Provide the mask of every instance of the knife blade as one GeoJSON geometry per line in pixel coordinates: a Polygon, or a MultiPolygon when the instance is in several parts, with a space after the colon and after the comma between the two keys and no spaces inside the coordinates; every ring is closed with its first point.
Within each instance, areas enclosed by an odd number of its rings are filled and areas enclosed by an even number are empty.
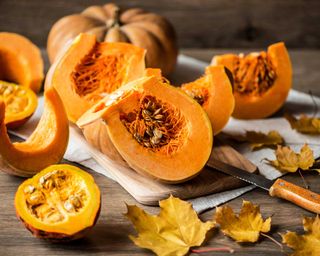
{"type": "Polygon", "coordinates": [[[232,176],[263,189],[268,191],[270,196],[275,197],[281,198],[291,202],[305,209],[315,213],[320,214],[320,195],[309,190],[303,188],[279,178],[275,180],[270,180],[260,175],[251,173],[236,167],[215,159],[211,159],[207,162],[207,166],[212,170],[216,170],[232,176]]]}

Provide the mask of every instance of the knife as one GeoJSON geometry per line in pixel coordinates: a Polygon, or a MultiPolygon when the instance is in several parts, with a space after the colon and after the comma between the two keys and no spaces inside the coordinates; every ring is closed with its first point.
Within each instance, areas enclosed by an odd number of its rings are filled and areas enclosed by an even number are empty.
{"type": "Polygon", "coordinates": [[[279,178],[275,180],[270,180],[260,175],[254,174],[241,169],[230,165],[215,159],[211,159],[207,162],[207,166],[213,169],[235,177],[246,182],[268,191],[270,196],[275,197],[281,198],[289,201],[303,208],[315,213],[320,214],[320,195],[311,191],[298,186],[279,178]]]}

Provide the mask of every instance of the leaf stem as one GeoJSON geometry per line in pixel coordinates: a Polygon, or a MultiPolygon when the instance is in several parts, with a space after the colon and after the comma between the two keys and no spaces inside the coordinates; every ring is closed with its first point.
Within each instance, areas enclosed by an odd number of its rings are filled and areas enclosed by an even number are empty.
{"type": "Polygon", "coordinates": [[[309,189],[309,186],[306,181],[303,175],[302,174],[300,168],[298,171],[302,180],[304,185],[306,189],[309,189]]]}
{"type": "Polygon", "coordinates": [[[235,250],[230,247],[219,247],[215,248],[211,248],[197,249],[192,249],[191,252],[194,253],[203,253],[210,252],[219,251],[233,253],[234,251],[235,250]]]}
{"type": "Polygon", "coordinates": [[[276,244],[281,248],[281,252],[283,249],[283,245],[274,238],[264,233],[260,233],[261,235],[269,239],[276,244]]]}

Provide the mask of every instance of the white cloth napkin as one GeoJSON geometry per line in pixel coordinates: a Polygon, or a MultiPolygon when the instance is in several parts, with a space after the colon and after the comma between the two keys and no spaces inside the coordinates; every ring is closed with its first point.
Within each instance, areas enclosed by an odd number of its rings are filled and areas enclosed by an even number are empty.
{"type": "MultiPolygon", "coordinates": [[[[224,131],[226,133],[234,135],[243,134],[249,130],[265,132],[272,130],[277,130],[284,138],[286,143],[298,151],[304,143],[308,143],[313,150],[315,157],[320,157],[320,136],[315,136],[303,135],[291,129],[287,121],[279,115],[268,119],[247,121],[231,119],[224,131]]],[[[87,167],[112,179],[110,173],[98,164],[85,149],[83,142],[75,136],[71,131],[68,148],[65,154],[64,158],[70,161],[79,163],[87,167]]],[[[235,144],[235,148],[246,157],[258,166],[260,173],[269,179],[275,179],[283,174],[261,160],[265,158],[274,159],[274,151],[271,149],[263,149],[255,151],[251,150],[247,143],[235,144]]],[[[178,59],[178,64],[176,70],[170,79],[175,84],[191,81],[203,74],[205,67],[209,64],[181,54],[178,59]]],[[[245,187],[205,196],[190,200],[198,213],[217,206],[241,195],[251,190],[256,187],[251,185],[245,187]]],[[[292,90],[282,111],[294,114],[304,113],[312,116],[314,109],[314,104],[311,97],[306,94],[292,90]]],[[[34,129],[41,115],[43,107],[43,98],[40,96],[39,106],[35,114],[27,124],[13,133],[24,138],[28,137],[34,129]]],[[[320,105],[320,98],[313,97],[319,107],[320,105]]]]}

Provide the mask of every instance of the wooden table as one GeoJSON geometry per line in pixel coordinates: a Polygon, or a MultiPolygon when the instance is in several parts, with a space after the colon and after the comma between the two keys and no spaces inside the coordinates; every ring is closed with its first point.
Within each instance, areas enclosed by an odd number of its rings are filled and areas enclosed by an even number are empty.
{"type": "MultiPolygon", "coordinates": [[[[131,224],[123,215],[126,211],[125,203],[130,204],[138,204],[133,198],[115,182],[93,172],[93,174],[102,192],[102,206],[100,218],[91,233],[84,239],[67,244],[53,244],[34,238],[22,225],[16,217],[13,203],[15,191],[23,179],[0,173],[0,255],[21,255],[25,256],[32,255],[103,255],[152,255],[149,251],[138,248],[128,239],[128,234],[134,234],[135,232],[131,224]]],[[[273,216],[271,235],[280,242],[279,234],[289,230],[302,232],[301,219],[302,215],[311,216],[316,216],[296,206],[279,199],[269,197],[262,189],[256,189],[228,203],[237,210],[242,205],[242,199],[248,200],[260,205],[264,217],[273,216]]],[[[311,89],[314,94],[320,96],[320,75],[318,71],[320,66],[320,50],[301,51],[297,50],[291,52],[294,69],[294,88],[307,92],[311,89]]],[[[241,246],[218,232],[214,232],[212,238],[203,247],[214,247],[226,245],[235,249],[234,255],[286,255],[280,252],[279,247],[267,239],[263,238],[256,244],[241,246]]],[[[183,53],[204,60],[209,61],[212,55],[219,51],[213,50],[184,50],[183,53]]],[[[313,191],[320,193],[320,178],[318,174],[305,172],[304,176],[313,191]]],[[[295,174],[285,176],[286,180],[302,185],[301,177],[295,174]]],[[[204,221],[212,218],[215,210],[210,210],[200,216],[204,221]]],[[[147,207],[139,205],[149,212],[155,214],[160,210],[156,207],[147,207]]],[[[216,253],[213,255],[224,255],[224,253],[216,253]]]]}

